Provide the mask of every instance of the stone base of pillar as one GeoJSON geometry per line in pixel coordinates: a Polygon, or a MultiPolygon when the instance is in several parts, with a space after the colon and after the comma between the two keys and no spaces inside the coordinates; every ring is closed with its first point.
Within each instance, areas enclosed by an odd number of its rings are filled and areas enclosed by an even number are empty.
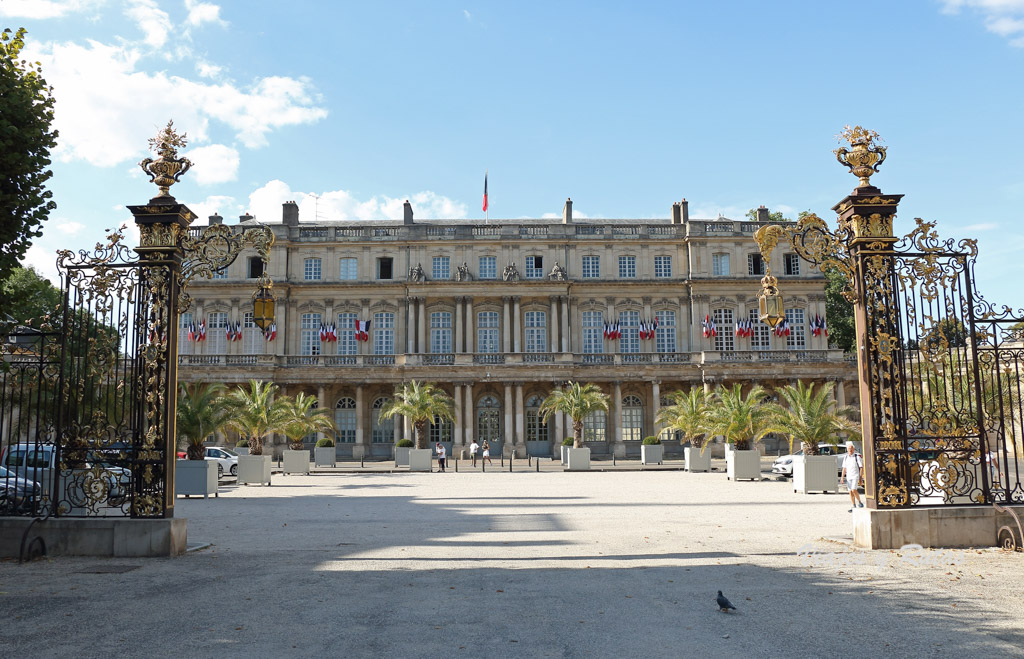
{"type": "MultiPolygon", "coordinates": [[[[949,506],[944,508],[886,509],[857,508],[853,512],[854,545],[869,549],[898,549],[909,544],[919,545],[925,548],[958,548],[995,546],[999,541],[999,529],[1007,526],[1016,537],[1019,533],[1016,523],[1009,513],[999,513],[992,507],[949,506]]],[[[1012,506],[1018,516],[1024,518],[1024,506],[1012,506]]],[[[1017,537],[1018,547],[1021,540],[1017,537]]]]}
{"type": "Polygon", "coordinates": [[[512,444],[507,442],[503,444],[502,453],[505,457],[509,457],[513,455],[514,448],[512,444]]]}
{"type": "Polygon", "coordinates": [[[625,449],[625,445],[622,443],[615,443],[612,448],[613,454],[617,458],[625,458],[626,453],[625,449]]]}
{"type": "Polygon", "coordinates": [[[357,444],[353,446],[352,453],[354,459],[358,460],[363,458],[367,455],[366,446],[357,444]]]}
{"type": "Polygon", "coordinates": [[[514,446],[515,456],[518,459],[526,459],[527,455],[527,449],[525,444],[514,446]]]}

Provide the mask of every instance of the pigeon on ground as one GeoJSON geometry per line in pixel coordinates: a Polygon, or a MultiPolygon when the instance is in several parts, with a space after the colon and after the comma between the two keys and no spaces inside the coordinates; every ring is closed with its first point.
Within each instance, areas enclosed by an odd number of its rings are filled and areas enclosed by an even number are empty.
{"type": "Polygon", "coordinates": [[[723,594],[721,590],[717,591],[717,596],[716,600],[721,612],[728,612],[729,609],[736,610],[736,608],[731,603],[723,594]]]}

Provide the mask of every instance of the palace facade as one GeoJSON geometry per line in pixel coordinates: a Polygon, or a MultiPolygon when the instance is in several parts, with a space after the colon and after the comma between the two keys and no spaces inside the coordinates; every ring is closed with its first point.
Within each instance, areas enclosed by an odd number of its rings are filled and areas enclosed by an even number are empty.
{"type": "MultiPolygon", "coordinates": [[[[431,438],[458,452],[474,439],[490,441],[494,455],[552,455],[572,432],[570,421],[558,414],[545,425],[537,414],[541,402],[552,389],[568,381],[595,382],[611,397],[609,413],[592,415],[585,424],[585,439],[595,455],[638,456],[643,437],[668,434],[655,422],[671,391],[738,383],[776,387],[799,380],[831,383],[840,404],[856,404],[856,367],[815,328],[814,319],[825,317],[825,279],[818,269],[779,246],[770,265],[786,302],[787,335],[778,336],[758,320],[757,297],[765,267],[751,234],[768,222],[768,209],[759,208],[757,222],[690,218],[686,200],[673,204],[671,217],[663,220],[573,220],[571,200],[566,202],[561,219],[414,221],[412,206],[406,201],[403,221],[343,222],[300,222],[298,205],[286,201],[280,222],[269,224],[276,237],[269,266],[277,298],[276,335],[270,337],[253,324],[251,297],[263,264],[252,250],[211,279],[191,283],[192,310],[180,316],[179,380],[242,384],[251,379],[274,381],[288,394],[305,392],[336,413],[338,457],[390,457],[395,440],[412,436],[408,421],[378,421],[378,412],[401,383],[414,379],[436,383],[455,399],[455,422],[431,426],[431,438]],[[206,340],[189,340],[189,328],[205,322],[206,340]]],[[[238,232],[257,222],[248,215],[239,219],[238,232]]],[[[666,452],[679,452],[678,442],[668,442],[666,452]]]]}

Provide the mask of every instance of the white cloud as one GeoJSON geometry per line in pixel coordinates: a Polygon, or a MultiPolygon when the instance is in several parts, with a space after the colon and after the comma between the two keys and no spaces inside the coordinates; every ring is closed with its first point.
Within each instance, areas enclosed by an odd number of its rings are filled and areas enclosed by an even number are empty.
{"type": "Polygon", "coordinates": [[[0,16],[4,17],[38,19],[60,18],[69,14],[83,11],[101,4],[106,0],[0,0],[0,16]]]}
{"type": "Polygon", "coordinates": [[[166,43],[169,33],[173,30],[173,26],[167,13],[160,9],[153,0],[131,0],[125,10],[125,15],[131,19],[144,34],[144,43],[155,49],[160,48],[166,43]]]}
{"type": "Polygon", "coordinates": [[[185,0],[185,6],[188,11],[188,15],[186,21],[190,26],[199,26],[205,23],[210,22],[225,25],[226,23],[220,17],[220,6],[211,3],[201,2],[197,0],[185,0]]]}
{"type": "Polygon", "coordinates": [[[948,14],[957,14],[965,7],[982,16],[987,31],[1008,39],[1011,46],[1024,48],[1024,0],[940,0],[942,7],[942,12],[948,14]]]}
{"type": "Polygon", "coordinates": [[[203,61],[196,62],[196,71],[201,77],[214,78],[218,77],[223,72],[223,67],[203,61]]]}
{"type": "Polygon", "coordinates": [[[60,279],[56,265],[57,256],[55,250],[45,248],[37,244],[29,247],[21,261],[21,265],[27,267],[31,266],[42,276],[47,279],[56,286],[60,287],[60,279]]]}
{"type": "Polygon", "coordinates": [[[66,220],[55,222],[54,228],[66,236],[73,236],[81,232],[86,227],[82,223],[66,220]]]}
{"type": "Polygon", "coordinates": [[[995,230],[999,228],[999,224],[995,223],[979,223],[962,227],[961,231],[970,233],[995,230]]]}
{"type": "Polygon", "coordinates": [[[281,205],[286,201],[292,200],[299,204],[301,221],[313,222],[317,219],[346,221],[397,220],[403,217],[404,200],[409,199],[417,219],[459,219],[467,217],[466,205],[430,191],[425,191],[402,197],[375,196],[365,200],[356,199],[350,192],[343,190],[328,191],[316,196],[311,193],[292,191],[289,185],[279,180],[272,180],[249,196],[249,211],[258,219],[265,222],[280,222],[282,209],[281,205]]]}
{"type": "Polygon", "coordinates": [[[111,166],[137,158],[144,152],[147,139],[155,134],[166,118],[173,118],[177,127],[187,132],[192,144],[207,142],[210,120],[222,122],[234,130],[238,139],[249,148],[267,145],[267,134],[277,127],[315,122],[327,115],[327,110],[316,105],[319,101],[309,80],[278,77],[257,79],[250,87],[243,89],[229,83],[218,84],[141,70],[139,64],[142,53],[129,45],[111,45],[90,41],[85,45],[70,43],[49,43],[25,54],[28,59],[41,61],[47,79],[60,101],[56,106],[54,123],[60,134],[54,156],[64,161],[83,160],[98,166],[111,166]]]}
{"type": "Polygon", "coordinates": [[[471,15],[469,11],[464,9],[463,11],[465,19],[470,22],[472,19],[471,15]]]}
{"type": "Polygon", "coordinates": [[[195,176],[196,183],[202,185],[218,184],[236,180],[239,166],[239,152],[233,148],[218,143],[189,150],[184,155],[192,161],[193,165],[189,172],[195,176]]]}

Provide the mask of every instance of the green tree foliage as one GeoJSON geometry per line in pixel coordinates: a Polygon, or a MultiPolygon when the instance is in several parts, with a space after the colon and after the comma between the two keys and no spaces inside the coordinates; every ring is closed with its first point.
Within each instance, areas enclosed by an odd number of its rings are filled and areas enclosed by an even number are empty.
{"type": "Polygon", "coordinates": [[[236,431],[248,440],[251,455],[262,455],[264,439],[268,434],[283,430],[288,418],[286,407],[287,400],[283,398],[275,399],[274,396],[279,389],[277,385],[250,379],[248,390],[240,386],[225,398],[229,409],[229,417],[225,427],[236,431]]]}
{"type": "Polygon", "coordinates": [[[176,421],[176,437],[179,449],[185,447],[188,460],[203,460],[205,456],[204,440],[210,435],[222,429],[227,421],[229,409],[224,398],[225,389],[223,385],[199,382],[191,384],[181,383],[177,400],[176,421]]]}
{"type": "Polygon", "coordinates": [[[741,384],[736,384],[730,389],[719,386],[714,393],[705,431],[709,437],[722,436],[727,443],[733,443],[736,450],[747,450],[772,430],[772,425],[776,412],[776,404],[768,400],[766,390],[759,385],[754,386],[744,397],[741,384]]]}
{"type": "Polygon", "coordinates": [[[947,317],[937,322],[933,328],[929,330],[921,337],[920,348],[931,351],[944,351],[950,348],[961,348],[967,345],[968,332],[962,321],[953,317],[947,317]]]}
{"type": "Polygon", "coordinates": [[[15,267],[0,285],[0,308],[18,325],[39,329],[44,315],[52,313],[58,306],[60,298],[60,291],[31,267],[15,267]]]}
{"type": "Polygon", "coordinates": [[[850,351],[854,350],[856,334],[853,304],[846,300],[842,293],[847,285],[847,280],[841,271],[835,268],[826,268],[823,272],[826,279],[825,295],[826,299],[826,318],[829,344],[845,351],[850,351]]]}
{"type": "Polygon", "coordinates": [[[693,446],[699,448],[703,451],[705,444],[705,430],[710,410],[710,403],[709,398],[701,386],[696,386],[685,392],[680,390],[672,393],[670,397],[673,402],[659,411],[658,422],[674,430],[680,431],[682,435],[682,441],[690,441],[693,446]]]}
{"type": "Polygon", "coordinates": [[[382,421],[397,415],[403,415],[413,423],[417,449],[427,449],[426,427],[433,422],[435,417],[454,422],[453,400],[432,383],[421,383],[413,380],[396,388],[395,397],[380,411],[379,418],[382,421]]]}
{"type": "Polygon", "coordinates": [[[555,412],[566,413],[573,421],[574,448],[583,448],[583,431],[584,419],[594,411],[607,411],[609,397],[605,394],[594,384],[590,383],[583,385],[577,382],[570,382],[567,388],[558,388],[545,398],[538,411],[546,422],[555,412]]]}
{"type": "Polygon", "coordinates": [[[42,77],[40,65],[18,59],[24,45],[25,29],[20,29],[15,33],[5,28],[0,37],[0,173],[0,281],[5,280],[24,255],[34,239],[42,235],[41,226],[56,205],[51,199],[52,193],[43,186],[51,176],[49,150],[56,145],[57,132],[50,129],[54,114],[54,100],[51,89],[42,77]]]}
{"type": "Polygon", "coordinates": [[[860,436],[860,426],[851,419],[858,411],[848,405],[837,409],[830,388],[825,385],[819,385],[816,391],[814,384],[805,385],[802,381],[797,381],[796,386],[788,385],[777,391],[786,405],[777,405],[775,410],[776,414],[771,424],[773,432],[788,435],[792,454],[794,441],[800,441],[805,455],[818,455],[818,444],[827,442],[834,444],[838,443],[838,433],[848,433],[856,436],[860,436]]]}
{"type": "Polygon", "coordinates": [[[331,410],[317,408],[317,398],[300,392],[296,397],[287,399],[284,403],[286,421],[283,428],[284,433],[291,441],[291,449],[296,450],[303,450],[303,438],[312,433],[319,432],[329,433],[335,431],[336,427],[331,415],[331,410]]]}

